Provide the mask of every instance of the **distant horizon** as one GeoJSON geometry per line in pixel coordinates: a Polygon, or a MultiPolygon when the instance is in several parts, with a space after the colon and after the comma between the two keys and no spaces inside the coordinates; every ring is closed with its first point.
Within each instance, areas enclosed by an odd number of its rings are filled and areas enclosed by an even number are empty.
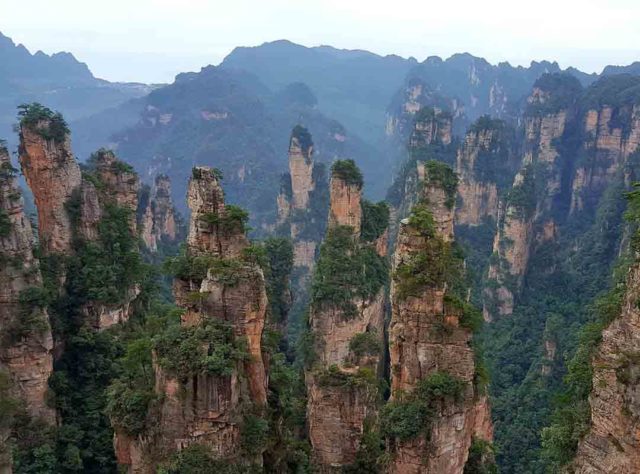
{"type": "Polygon", "coordinates": [[[429,56],[448,57],[459,52],[467,51],[494,64],[508,61],[511,65],[527,67],[531,61],[556,61],[563,69],[574,67],[587,73],[600,73],[606,65],[627,65],[640,59],[640,30],[635,23],[640,14],[640,4],[631,0],[612,0],[604,3],[593,0],[538,0],[532,9],[504,0],[487,0],[480,2],[465,0],[427,5],[417,0],[398,0],[386,3],[361,0],[271,0],[267,1],[239,0],[224,3],[217,0],[113,0],[109,3],[74,0],[31,0],[28,9],[37,15],[24,14],[24,5],[16,0],[4,0],[0,6],[0,31],[33,52],[40,50],[48,54],[63,51],[71,52],[78,60],[87,64],[96,77],[122,82],[168,83],[180,72],[196,71],[209,64],[217,65],[237,46],[255,46],[283,38],[309,48],[329,44],[338,49],[363,50],[382,56],[393,54],[405,58],[414,57],[420,62],[429,56]]]}
{"type": "MultiPolygon", "coordinates": [[[[405,56],[394,53],[383,54],[366,49],[342,47],[326,43],[314,45],[307,45],[284,38],[268,40],[256,45],[235,45],[217,61],[195,65],[191,68],[178,70],[170,79],[162,81],[147,81],[132,79],[121,79],[110,77],[106,77],[97,73],[89,62],[80,57],[73,51],[64,50],[54,51],[46,51],[30,48],[28,44],[18,41],[10,35],[0,29],[0,34],[11,39],[15,45],[25,47],[32,56],[41,53],[51,56],[58,54],[70,54],[79,62],[87,66],[94,77],[111,82],[136,83],[151,85],[160,84],[171,84],[179,73],[197,72],[208,66],[219,66],[224,60],[229,55],[237,48],[258,48],[268,44],[286,42],[309,49],[326,48],[331,48],[338,51],[359,52],[375,55],[382,58],[389,57],[398,57],[407,61],[414,60],[417,65],[432,57],[437,57],[445,61],[457,55],[468,55],[487,61],[490,65],[495,66],[502,64],[507,64],[515,68],[519,67],[528,68],[533,64],[546,62],[557,65],[563,70],[573,68],[587,74],[601,74],[607,66],[627,66],[640,61],[640,58],[627,63],[616,64],[612,63],[605,64],[597,71],[588,71],[571,64],[567,65],[562,64],[556,59],[549,58],[533,59],[521,64],[513,64],[510,60],[493,61],[482,56],[464,50],[446,55],[430,54],[421,59],[411,56],[405,56]]],[[[155,56],[160,53],[138,53],[144,56],[148,55],[155,56]]],[[[130,53],[133,57],[137,53],[130,53]]]]}

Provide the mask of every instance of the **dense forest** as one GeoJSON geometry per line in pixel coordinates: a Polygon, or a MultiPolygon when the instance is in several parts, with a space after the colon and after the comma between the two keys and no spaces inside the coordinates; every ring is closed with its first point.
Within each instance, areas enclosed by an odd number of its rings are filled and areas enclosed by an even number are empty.
{"type": "MultiPolygon", "coordinates": [[[[544,62],[518,69],[465,55],[416,61],[278,42],[234,51],[221,65],[179,75],[175,82],[107,110],[96,123],[127,115],[122,128],[100,131],[36,101],[14,104],[15,134],[0,142],[0,471],[20,473],[204,473],[208,472],[487,473],[636,472],[640,467],[637,403],[640,276],[637,261],[640,209],[640,77],[612,67],[596,76],[544,62]],[[299,69],[283,63],[291,54],[300,60],[299,69]],[[318,69],[332,71],[325,82],[315,74],[318,69]],[[339,105],[348,95],[350,111],[339,105]]],[[[1,37],[15,57],[32,65],[52,61],[75,80],[95,85],[87,68],[56,56],[36,59],[1,37]]]]}

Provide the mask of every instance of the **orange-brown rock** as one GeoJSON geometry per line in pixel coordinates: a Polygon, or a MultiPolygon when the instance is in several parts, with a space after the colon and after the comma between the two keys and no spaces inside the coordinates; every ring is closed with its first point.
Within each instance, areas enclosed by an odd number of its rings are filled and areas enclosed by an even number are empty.
{"type": "MultiPolygon", "coordinates": [[[[20,401],[29,415],[51,425],[55,424],[55,413],[46,403],[49,377],[53,369],[52,358],[53,341],[47,311],[36,303],[21,301],[21,296],[42,290],[42,280],[38,263],[33,254],[34,238],[29,220],[24,212],[23,201],[7,150],[0,144],[0,366],[0,370],[8,374],[11,386],[6,394],[20,401]]],[[[0,434],[0,472],[11,472],[9,452],[5,450],[6,435],[0,434]]]]}
{"type": "Polygon", "coordinates": [[[236,221],[229,221],[225,207],[223,191],[213,170],[207,167],[196,167],[193,171],[193,175],[189,186],[187,200],[192,213],[187,242],[188,251],[194,255],[210,254],[222,258],[238,258],[249,242],[244,234],[244,228],[236,221]]]}
{"type": "Polygon", "coordinates": [[[640,297],[640,266],[636,263],[630,270],[627,277],[627,288],[620,315],[603,332],[602,339],[592,360],[593,372],[593,386],[589,401],[591,408],[591,420],[589,432],[579,443],[573,472],[584,474],[591,473],[629,474],[640,472],[640,404],[637,392],[640,354],[640,311],[637,302],[640,297]]]}
{"type": "Polygon", "coordinates": [[[126,209],[130,211],[130,227],[132,232],[136,234],[136,221],[135,217],[138,204],[138,195],[140,184],[137,173],[130,166],[119,160],[111,150],[102,149],[94,154],[96,170],[96,174],[100,182],[104,185],[108,192],[103,201],[110,201],[119,207],[126,209]]]}
{"type": "MultiPolygon", "coordinates": [[[[379,397],[375,377],[382,374],[382,351],[384,334],[385,292],[382,286],[372,298],[356,297],[350,302],[353,306],[353,314],[347,312],[343,306],[316,301],[310,306],[309,323],[314,342],[315,360],[313,366],[305,373],[308,394],[307,413],[309,436],[313,449],[312,458],[319,472],[338,472],[355,461],[367,420],[374,421],[377,416],[379,397]],[[366,337],[378,342],[379,349],[367,354],[353,354],[351,344],[355,337],[366,337]]],[[[329,223],[329,233],[334,229],[349,229],[349,238],[354,239],[353,246],[368,245],[379,252],[386,251],[386,231],[379,242],[359,243],[359,237],[361,228],[360,183],[350,183],[334,168],[331,184],[331,197],[329,223]]]]}
{"type": "Polygon", "coordinates": [[[312,158],[313,150],[313,144],[307,144],[303,143],[301,138],[294,128],[290,141],[289,150],[289,165],[291,180],[292,199],[291,204],[291,209],[306,209],[308,206],[310,193],[314,190],[313,173],[313,162],[312,158]]]}
{"type": "Polygon", "coordinates": [[[81,174],[79,166],[72,154],[69,133],[64,134],[64,140],[58,141],[45,137],[53,123],[44,119],[35,125],[21,125],[20,130],[20,137],[19,158],[23,173],[27,182],[33,193],[35,202],[38,209],[38,229],[40,240],[40,244],[44,252],[51,253],[67,253],[71,252],[72,234],[71,221],[64,206],[73,193],[81,185],[81,174]]]}
{"type": "Polygon", "coordinates": [[[352,227],[358,236],[360,228],[362,216],[361,199],[361,185],[357,183],[350,183],[343,178],[334,173],[331,178],[330,185],[330,194],[331,198],[330,203],[329,222],[329,226],[344,225],[352,227]]]}
{"type": "MultiPolygon", "coordinates": [[[[533,246],[537,239],[534,233],[536,220],[551,210],[557,196],[561,191],[562,167],[561,156],[557,149],[558,142],[563,136],[569,113],[567,107],[548,111],[544,108],[553,98],[553,93],[535,86],[528,100],[530,111],[525,114],[524,122],[525,140],[521,160],[521,168],[515,176],[510,194],[520,197],[515,200],[508,197],[503,205],[503,210],[498,217],[498,230],[494,239],[492,260],[488,270],[488,279],[494,282],[484,290],[484,320],[491,321],[497,316],[503,316],[512,314],[517,297],[521,290],[533,246]]],[[[555,228],[553,221],[540,226],[543,234],[549,230],[549,224],[555,228]]]]}
{"type": "MultiPolygon", "coordinates": [[[[391,399],[396,400],[404,394],[414,391],[421,380],[437,372],[444,372],[465,383],[462,398],[459,402],[444,400],[439,402],[427,436],[421,434],[409,441],[393,440],[389,468],[390,473],[462,473],[468,457],[468,451],[474,436],[491,440],[492,430],[486,396],[477,393],[473,383],[475,371],[474,354],[470,344],[472,336],[470,329],[460,325],[460,311],[447,304],[446,296],[450,289],[444,281],[422,289],[411,295],[403,294],[400,289],[401,282],[394,277],[391,288],[391,320],[389,328],[389,345],[391,372],[391,399]]],[[[453,241],[453,209],[446,205],[446,194],[443,188],[432,183],[425,186],[422,202],[427,205],[433,217],[436,230],[435,235],[430,236],[413,227],[410,220],[406,219],[401,222],[394,257],[393,268],[398,269],[426,250],[430,239],[438,238],[445,242],[453,241]]]]}
{"type": "Polygon", "coordinates": [[[212,169],[205,167],[195,167],[189,183],[188,202],[192,215],[186,247],[187,257],[210,259],[211,265],[205,277],[175,278],[174,293],[177,304],[185,309],[181,323],[184,328],[202,324],[212,320],[223,320],[231,326],[234,339],[245,341],[247,357],[234,363],[234,367],[229,375],[202,373],[187,376],[166,371],[155,358],[155,391],[163,399],[156,413],[157,423],[154,431],[133,439],[124,433],[116,433],[115,445],[119,462],[128,466],[130,472],[151,473],[156,471],[158,463],[172,453],[194,443],[208,446],[217,457],[236,463],[260,463],[261,459],[242,459],[240,430],[243,417],[253,407],[265,407],[267,400],[267,372],[262,351],[261,341],[266,318],[268,304],[263,273],[259,266],[245,258],[245,250],[249,245],[244,226],[244,217],[225,205],[222,190],[212,169]],[[216,262],[231,269],[229,273],[218,269],[216,262]]]}

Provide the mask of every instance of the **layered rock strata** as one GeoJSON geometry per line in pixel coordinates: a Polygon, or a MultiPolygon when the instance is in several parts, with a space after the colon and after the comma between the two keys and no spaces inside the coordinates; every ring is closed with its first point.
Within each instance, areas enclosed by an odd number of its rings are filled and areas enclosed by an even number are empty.
{"type": "MultiPolygon", "coordinates": [[[[118,461],[127,466],[130,472],[155,472],[157,465],[170,454],[192,444],[207,446],[217,457],[233,463],[261,464],[261,456],[247,456],[241,448],[241,428],[244,416],[263,408],[267,401],[267,371],[262,352],[261,340],[266,318],[268,303],[262,269],[247,256],[249,242],[245,234],[246,216],[237,214],[237,209],[225,205],[223,191],[212,169],[205,167],[195,167],[189,183],[188,200],[191,216],[186,248],[185,263],[192,269],[174,279],[174,295],[177,303],[184,311],[180,329],[188,335],[191,327],[200,332],[219,325],[229,328],[232,345],[243,348],[244,356],[237,359],[225,359],[229,369],[223,372],[202,370],[191,373],[179,373],[167,366],[162,351],[156,353],[154,360],[155,374],[155,391],[162,401],[149,416],[155,416],[154,432],[141,435],[134,439],[125,433],[118,432],[115,441],[118,461]],[[204,265],[205,273],[194,274],[194,267],[204,265]]],[[[200,343],[207,352],[215,350],[214,342],[204,338],[200,343]]],[[[170,346],[163,351],[172,351],[170,346]]]]}
{"type": "Polygon", "coordinates": [[[155,180],[151,195],[143,211],[141,219],[141,236],[147,248],[153,252],[157,252],[159,243],[164,242],[172,243],[176,240],[178,233],[178,225],[176,217],[176,212],[171,197],[171,183],[169,177],[165,175],[158,175],[155,180]]]}
{"type": "MultiPolygon", "coordinates": [[[[43,297],[42,279],[38,262],[33,253],[34,238],[30,222],[24,211],[23,199],[16,178],[17,171],[12,167],[8,152],[0,142],[0,371],[9,378],[1,382],[8,384],[7,392],[1,395],[15,399],[30,417],[51,425],[55,424],[55,413],[47,404],[48,379],[53,370],[52,353],[53,343],[50,324],[43,297]]],[[[0,434],[0,472],[11,472],[10,449],[7,444],[9,431],[0,434]]],[[[2,420],[0,428],[11,429],[2,420]]],[[[10,413],[3,412],[8,418],[10,413]]]]}
{"type": "MultiPolygon", "coordinates": [[[[387,231],[382,231],[375,241],[367,243],[361,241],[360,236],[362,214],[361,201],[362,183],[353,181],[337,171],[338,161],[334,166],[331,181],[331,201],[328,233],[320,252],[320,257],[312,285],[312,302],[309,315],[309,322],[315,356],[313,364],[306,372],[308,396],[307,419],[314,463],[321,472],[337,472],[355,462],[367,424],[376,422],[379,400],[377,377],[382,375],[385,302],[384,288],[382,284],[373,294],[362,296],[353,287],[356,283],[352,281],[336,282],[343,278],[350,279],[338,270],[332,271],[331,267],[338,264],[334,259],[352,258],[356,261],[361,252],[373,252],[379,259],[385,256],[387,231]],[[353,297],[347,301],[339,302],[331,300],[331,295],[321,296],[321,286],[337,282],[353,297]],[[342,256],[335,254],[341,244],[347,254],[342,256]]],[[[354,167],[353,162],[343,162],[354,167]]]]}
{"type": "Polygon", "coordinates": [[[401,222],[393,260],[394,276],[391,287],[391,320],[389,328],[389,344],[391,371],[391,403],[402,404],[406,397],[411,397],[431,376],[444,377],[457,382],[460,392],[454,397],[433,401],[431,408],[434,412],[417,434],[409,439],[398,438],[390,439],[390,458],[389,473],[463,473],[473,437],[491,440],[492,432],[487,397],[474,385],[475,371],[474,353],[471,346],[472,332],[466,321],[468,309],[456,298],[445,274],[434,273],[423,284],[421,278],[414,279],[415,275],[445,266],[447,271],[457,265],[462,266],[461,262],[445,261],[452,249],[454,212],[451,191],[435,178],[433,165],[425,168],[425,178],[422,199],[409,218],[401,222]]]}

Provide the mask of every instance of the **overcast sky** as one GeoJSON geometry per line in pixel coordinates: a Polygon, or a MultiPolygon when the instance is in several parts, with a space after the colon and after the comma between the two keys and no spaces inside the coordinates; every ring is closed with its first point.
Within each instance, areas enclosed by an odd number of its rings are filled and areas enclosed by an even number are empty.
{"type": "Polygon", "coordinates": [[[110,80],[150,82],[170,82],[178,72],[197,70],[208,64],[218,64],[236,45],[251,46],[283,38],[308,46],[327,44],[342,48],[365,49],[381,54],[397,54],[422,60],[431,54],[447,57],[456,52],[467,52],[484,57],[491,62],[508,61],[515,65],[528,65],[532,59],[557,60],[562,67],[575,66],[588,72],[600,71],[605,64],[626,64],[640,59],[640,1],[636,0],[468,0],[122,0],[0,0],[0,31],[33,52],[40,49],[47,53],[69,51],[89,66],[96,76],[110,80]]]}

